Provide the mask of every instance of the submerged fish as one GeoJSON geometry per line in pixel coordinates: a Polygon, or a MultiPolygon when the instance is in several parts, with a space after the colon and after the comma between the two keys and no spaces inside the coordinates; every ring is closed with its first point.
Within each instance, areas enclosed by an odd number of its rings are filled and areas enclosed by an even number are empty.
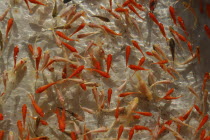
{"type": "Polygon", "coordinates": [[[63,2],[64,4],[70,2],[72,0],[63,0],[63,2]]]}
{"type": "Polygon", "coordinates": [[[54,0],[55,2],[54,7],[52,12],[52,16],[53,18],[57,16],[58,15],[57,6],[57,2],[58,1],[54,0]]]}
{"type": "Polygon", "coordinates": [[[3,50],[3,38],[1,30],[0,31],[0,50],[3,50]]]}
{"type": "Polygon", "coordinates": [[[98,18],[103,21],[105,22],[109,22],[111,21],[107,18],[102,16],[95,15],[91,16],[94,17],[98,18]]]}
{"type": "Polygon", "coordinates": [[[171,39],[170,37],[169,41],[169,45],[172,56],[173,62],[175,58],[175,42],[172,37],[171,39]]]}

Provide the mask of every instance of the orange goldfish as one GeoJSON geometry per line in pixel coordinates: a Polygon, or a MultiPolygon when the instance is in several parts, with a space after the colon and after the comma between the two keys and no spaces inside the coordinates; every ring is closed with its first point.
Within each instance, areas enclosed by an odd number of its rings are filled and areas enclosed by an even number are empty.
{"type": "Polygon", "coordinates": [[[132,43],[134,47],[138,49],[142,54],[144,56],[145,56],[142,50],[138,44],[138,42],[134,40],[131,40],[132,43]]]}
{"type": "Polygon", "coordinates": [[[120,140],[120,138],[122,134],[124,129],[124,125],[120,125],[119,130],[118,128],[118,133],[117,140],[120,140]]]}
{"type": "Polygon", "coordinates": [[[105,31],[111,34],[121,36],[123,35],[121,33],[117,33],[112,30],[106,26],[105,25],[101,25],[101,27],[103,27],[105,31]]]}
{"type": "Polygon", "coordinates": [[[107,57],[107,62],[106,60],[107,66],[107,72],[108,74],[111,67],[112,59],[112,55],[110,53],[107,57]]]}
{"type": "Polygon", "coordinates": [[[28,95],[31,100],[33,106],[37,113],[42,117],[44,117],[44,113],[42,109],[39,107],[35,101],[34,96],[30,94],[28,94],[28,95]]]}
{"type": "Polygon", "coordinates": [[[25,127],[25,123],[27,111],[27,105],[25,103],[22,107],[22,115],[24,127],[25,127]]]}
{"type": "Polygon", "coordinates": [[[40,5],[46,6],[48,6],[44,4],[39,1],[35,0],[29,0],[29,2],[40,5]]]}
{"type": "Polygon", "coordinates": [[[174,8],[171,6],[170,5],[169,10],[170,14],[172,19],[174,23],[175,25],[176,23],[176,17],[174,8]]]}
{"type": "Polygon", "coordinates": [[[108,90],[108,98],[107,96],[108,100],[108,106],[110,106],[110,104],[112,93],[112,89],[110,87],[108,90]]]}
{"type": "Polygon", "coordinates": [[[14,56],[13,54],[14,60],[14,67],[15,69],[16,65],[17,56],[19,52],[19,48],[20,47],[16,46],[14,48],[14,56]]]}
{"type": "Polygon", "coordinates": [[[50,83],[46,85],[39,87],[36,91],[36,93],[41,93],[51,86],[57,83],[55,82],[51,82],[53,83],[50,83]]]}
{"type": "Polygon", "coordinates": [[[126,66],[127,66],[130,54],[131,50],[130,46],[127,46],[126,49],[126,66]]]}
{"type": "Polygon", "coordinates": [[[9,32],[12,27],[14,20],[15,19],[11,18],[8,20],[6,32],[6,39],[8,36],[9,32]]]}
{"type": "Polygon", "coordinates": [[[61,43],[72,52],[78,52],[74,47],[64,42],[61,43]]]}
{"type": "Polygon", "coordinates": [[[196,134],[201,128],[208,120],[209,118],[208,114],[204,116],[196,130],[194,134],[196,134]]]}
{"type": "Polygon", "coordinates": [[[77,67],[77,69],[67,78],[71,78],[80,73],[81,73],[84,68],[84,65],[77,67]]]}

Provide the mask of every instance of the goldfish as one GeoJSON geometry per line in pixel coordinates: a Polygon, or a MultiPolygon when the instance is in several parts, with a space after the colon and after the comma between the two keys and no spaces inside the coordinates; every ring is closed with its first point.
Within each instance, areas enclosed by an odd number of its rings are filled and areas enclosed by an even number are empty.
{"type": "Polygon", "coordinates": [[[72,52],[79,52],[76,50],[77,49],[72,46],[64,42],[62,42],[62,46],[63,45],[67,48],[72,52]]]}
{"type": "Polygon", "coordinates": [[[169,84],[174,82],[170,80],[160,80],[162,81],[153,82],[155,83],[151,84],[150,88],[152,88],[152,87],[157,85],[160,84],[169,84]]]}
{"type": "Polygon", "coordinates": [[[204,91],[206,87],[206,83],[210,78],[209,74],[206,72],[204,75],[202,87],[202,91],[204,91]]]}
{"type": "Polygon", "coordinates": [[[189,33],[186,31],[186,27],[183,19],[179,16],[177,18],[180,25],[180,26],[187,36],[189,36],[189,33]]]}
{"type": "Polygon", "coordinates": [[[207,136],[203,139],[206,140],[210,140],[210,136],[207,136]]]}
{"type": "Polygon", "coordinates": [[[165,30],[163,25],[164,24],[160,23],[158,25],[161,32],[164,37],[168,40],[168,38],[166,36],[165,30]]]}
{"type": "Polygon", "coordinates": [[[81,73],[84,68],[84,65],[79,66],[68,78],[71,78],[80,73],[81,73]]]}
{"type": "Polygon", "coordinates": [[[112,0],[109,0],[110,9],[112,12],[112,0]]]}
{"type": "Polygon", "coordinates": [[[204,129],[203,129],[200,134],[200,140],[204,140],[204,138],[206,134],[206,130],[204,129]]]}
{"type": "Polygon", "coordinates": [[[28,95],[31,100],[33,106],[36,112],[42,117],[44,117],[44,113],[42,109],[39,107],[35,101],[34,96],[30,94],[28,94],[28,95]]]}
{"type": "Polygon", "coordinates": [[[132,43],[134,47],[138,49],[142,54],[144,56],[145,56],[142,50],[138,44],[138,42],[134,40],[131,40],[132,43]]]}
{"type": "Polygon", "coordinates": [[[199,107],[198,106],[194,104],[194,107],[199,114],[202,115],[203,114],[199,107]]]}
{"type": "Polygon", "coordinates": [[[208,120],[209,118],[208,114],[206,115],[205,115],[199,124],[194,134],[196,134],[201,128],[208,120]]]}
{"type": "Polygon", "coordinates": [[[170,14],[173,21],[176,26],[176,17],[174,8],[171,6],[170,5],[169,10],[170,14]]]}
{"type": "Polygon", "coordinates": [[[192,111],[193,107],[191,107],[185,114],[179,117],[180,120],[183,121],[187,120],[187,118],[188,118],[192,111]]]}
{"type": "Polygon", "coordinates": [[[95,69],[101,70],[101,64],[100,63],[93,54],[90,54],[90,56],[92,60],[93,66],[94,64],[95,69]]]}
{"type": "Polygon", "coordinates": [[[172,57],[173,62],[175,59],[175,42],[171,37],[169,40],[169,45],[172,57]]]}
{"type": "Polygon", "coordinates": [[[116,119],[118,119],[120,112],[119,108],[120,106],[120,100],[118,98],[117,102],[117,106],[115,111],[115,115],[114,113],[116,119]]]}
{"type": "Polygon", "coordinates": [[[62,71],[62,77],[63,79],[67,78],[67,66],[65,64],[62,71]]]}
{"type": "Polygon", "coordinates": [[[93,35],[99,33],[97,32],[89,32],[91,33],[86,33],[77,35],[77,38],[82,38],[93,35]]]}
{"type": "Polygon", "coordinates": [[[182,94],[181,96],[175,97],[170,96],[166,96],[160,99],[171,100],[178,99],[182,97],[182,94]]]}
{"type": "Polygon", "coordinates": [[[198,61],[199,65],[200,63],[200,47],[198,46],[196,46],[196,54],[198,61]]]}
{"type": "Polygon", "coordinates": [[[128,140],[131,140],[134,134],[134,130],[136,129],[132,128],[131,128],[129,132],[129,136],[128,140]]]}
{"type": "Polygon", "coordinates": [[[54,5],[52,13],[52,17],[55,18],[56,17],[58,13],[57,6],[57,1],[55,0],[53,1],[55,2],[54,5]]]}
{"type": "Polygon", "coordinates": [[[188,40],[187,42],[188,48],[192,56],[193,56],[193,49],[191,44],[188,40]]]}
{"type": "Polygon", "coordinates": [[[107,66],[107,73],[109,73],[110,67],[111,69],[112,59],[112,55],[110,53],[107,57],[107,62],[106,60],[107,66]]]}
{"type": "Polygon", "coordinates": [[[86,70],[94,71],[101,75],[102,76],[106,78],[110,78],[110,75],[106,72],[96,69],[86,68],[86,70]]]}
{"type": "Polygon", "coordinates": [[[73,39],[72,39],[67,36],[62,32],[60,31],[56,31],[55,33],[62,38],[66,40],[73,41],[77,41],[73,39]]]}
{"type": "Polygon", "coordinates": [[[117,19],[121,19],[121,18],[118,14],[114,13],[111,9],[106,9],[105,7],[101,6],[100,7],[100,8],[105,10],[111,14],[111,15],[117,19]]]}
{"type": "Polygon", "coordinates": [[[160,45],[156,44],[153,45],[153,50],[155,50],[158,54],[162,55],[163,59],[168,60],[168,59],[166,55],[163,50],[162,50],[160,45]]]}
{"type": "Polygon", "coordinates": [[[0,51],[2,51],[4,47],[3,40],[3,36],[1,30],[0,31],[0,51]]]}
{"type": "Polygon", "coordinates": [[[0,113],[0,120],[4,120],[4,117],[2,113],[0,113]]]}
{"type": "Polygon", "coordinates": [[[80,106],[80,108],[84,111],[90,113],[88,114],[93,114],[97,113],[93,110],[85,107],[80,106]]]}
{"type": "Polygon", "coordinates": [[[152,132],[152,130],[147,127],[138,125],[136,125],[135,124],[134,129],[138,131],[139,130],[148,130],[151,134],[152,132]]]}
{"type": "Polygon", "coordinates": [[[103,28],[104,28],[105,31],[111,34],[121,36],[123,35],[121,33],[117,33],[112,30],[106,26],[104,25],[99,25],[103,28]]]}
{"type": "Polygon", "coordinates": [[[159,23],[157,19],[153,13],[149,12],[149,14],[148,12],[149,16],[153,21],[154,22],[158,25],[159,25],[159,23]]]}
{"type": "Polygon", "coordinates": [[[66,119],[65,113],[65,109],[62,110],[61,117],[58,109],[57,107],[55,113],[56,113],[59,126],[59,128],[63,133],[65,130],[66,126],[65,117],[66,119]]]}
{"type": "Polygon", "coordinates": [[[149,101],[151,101],[153,99],[153,95],[150,89],[145,82],[138,73],[137,75],[138,83],[139,91],[146,96],[149,101]]]}
{"type": "Polygon", "coordinates": [[[71,133],[70,131],[70,136],[72,140],[77,140],[76,134],[73,130],[71,133]]]}
{"type": "Polygon", "coordinates": [[[29,0],[29,2],[32,2],[30,3],[41,5],[46,6],[48,6],[44,4],[39,1],[35,0],[29,0]]]}
{"type": "Polygon", "coordinates": [[[209,29],[208,25],[205,24],[204,26],[204,30],[205,30],[208,37],[209,39],[210,37],[210,27],[209,29]]]}
{"type": "Polygon", "coordinates": [[[108,102],[108,106],[110,106],[110,103],[112,95],[112,88],[109,88],[108,91],[107,95],[108,94],[107,96],[109,97],[107,97],[108,99],[107,98],[108,102]]]}
{"type": "Polygon", "coordinates": [[[168,63],[168,60],[164,60],[160,61],[156,63],[151,63],[154,64],[164,64],[168,63]]]}
{"type": "Polygon", "coordinates": [[[7,38],[10,31],[14,22],[14,19],[12,18],[11,17],[8,21],[7,25],[6,34],[6,38],[7,38]]]}
{"type": "Polygon", "coordinates": [[[147,58],[143,57],[139,60],[138,66],[139,66],[143,65],[146,59],[147,58]]]}
{"type": "Polygon", "coordinates": [[[150,69],[145,69],[145,68],[135,65],[129,65],[128,67],[131,69],[136,71],[141,70],[148,70],[150,69]]]}
{"type": "Polygon", "coordinates": [[[86,134],[93,133],[106,132],[108,131],[108,128],[103,126],[99,128],[96,128],[98,129],[88,131],[86,134]]]}
{"type": "Polygon", "coordinates": [[[53,83],[50,83],[46,85],[39,87],[36,91],[36,93],[41,93],[47,89],[48,88],[57,83],[55,82],[51,82],[53,83]]]}
{"type": "Polygon", "coordinates": [[[148,51],[145,53],[150,56],[153,56],[153,53],[148,51]]]}
{"type": "Polygon", "coordinates": [[[142,112],[132,111],[135,113],[146,116],[152,116],[152,113],[148,112],[142,112]]]}
{"type": "Polygon", "coordinates": [[[22,121],[18,120],[17,122],[17,126],[19,131],[20,138],[23,139],[23,131],[24,129],[22,125],[22,121]]]}
{"type": "Polygon", "coordinates": [[[118,133],[117,140],[120,140],[120,138],[122,134],[124,129],[124,125],[120,125],[118,131],[118,133]]]}
{"type": "MultiPolygon", "coordinates": [[[[41,120],[39,117],[35,118],[37,117],[28,116],[30,117],[35,120],[36,120],[36,123],[40,123],[43,125],[48,125],[48,124],[45,120],[41,120]]],[[[37,125],[38,128],[38,124],[37,125]]]]}
{"type": "Polygon", "coordinates": [[[180,34],[171,27],[169,27],[170,32],[173,34],[177,35],[179,39],[180,40],[184,42],[188,41],[187,40],[184,36],[180,34]]]}
{"type": "Polygon", "coordinates": [[[91,17],[94,17],[99,18],[101,20],[105,22],[110,22],[110,19],[109,18],[97,15],[95,15],[91,17]]]}
{"type": "Polygon", "coordinates": [[[3,21],[7,14],[11,8],[9,6],[9,9],[8,7],[0,17],[0,21],[3,21]]]}
{"type": "Polygon", "coordinates": [[[127,5],[130,4],[130,1],[128,0],[127,0],[122,4],[122,8],[123,7],[129,6],[127,5]]]}
{"type": "Polygon", "coordinates": [[[190,85],[188,88],[191,93],[197,97],[198,100],[199,98],[199,97],[197,93],[195,91],[190,85]]]}
{"type": "Polygon", "coordinates": [[[131,4],[128,4],[129,9],[139,17],[140,19],[145,20],[145,19],[141,17],[135,9],[131,4]]]}
{"type": "MultiPolygon", "coordinates": [[[[75,118],[80,121],[84,121],[84,118],[81,116],[75,113],[70,110],[64,110],[75,118]]],[[[63,110],[65,108],[59,107],[56,108],[63,110]]]]}
{"type": "Polygon", "coordinates": [[[127,66],[129,58],[131,51],[131,50],[130,46],[127,46],[126,49],[126,66],[127,66]]]}
{"type": "Polygon", "coordinates": [[[142,11],[145,11],[145,9],[142,5],[138,4],[135,0],[129,0],[130,2],[131,3],[138,9],[142,11]]]}
{"type": "Polygon", "coordinates": [[[41,47],[37,47],[37,50],[38,54],[36,58],[35,57],[36,63],[36,69],[38,72],[39,68],[39,64],[41,59],[42,51],[41,47]]]}
{"type": "Polygon", "coordinates": [[[117,96],[119,97],[123,97],[133,94],[138,93],[140,92],[124,92],[126,93],[122,93],[117,96]]]}
{"type": "Polygon", "coordinates": [[[16,65],[17,56],[19,52],[19,48],[20,47],[16,46],[14,48],[14,56],[13,54],[14,60],[14,67],[15,69],[16,65]]]}
{"type": "Polygon", "coordinates": [[[28,44],[29,53],[30,52],[33,56],[34,54],[34,50],[32,45],[30,44],[28,44]]]}
{"type": "Polygon", "coordinates": [[[70,37],[74,35],[76,33],[83,29],[86,25],[85,21],[84,23],[83,21],[74,32],[70,35],[68,36],[70,37]]]}
{"type": "Polygon", "coordinates": [[[27,105],[25,103],[22,107],[22,112],[23,124],[25,128],[26,115],[27,113],[27,105]]]}
{"type": "Polygon", "coordinates": [[[4,132],[5,134],[4,130],[0,130],[0,140],[3,140],[4,136],[4,132]]]}
{"type": "Polygon", "coordinates": [[[85,11],[80,11],[75,14],[73,16],[67,23],[65,26],[68,26],[72,24],[73,23],[82,16],[85,16],[86,12],[85,14],[85,11]]]}
{"type": "Polygon", "coordinates": [[[120,12],[121,14],[121,12],[124,13],[128,13],[130,11],[128,9],[119,7],[115,9],[116,12],[120,12]]]}
{"type": "Polygon", "coordinates": [[[165,125],[171,126],[170,125],[174,122],[171,120],[169,120],[165,122],[161,128],[158,133],[158,135],[162,134],[166,129],[165,125]]]}

